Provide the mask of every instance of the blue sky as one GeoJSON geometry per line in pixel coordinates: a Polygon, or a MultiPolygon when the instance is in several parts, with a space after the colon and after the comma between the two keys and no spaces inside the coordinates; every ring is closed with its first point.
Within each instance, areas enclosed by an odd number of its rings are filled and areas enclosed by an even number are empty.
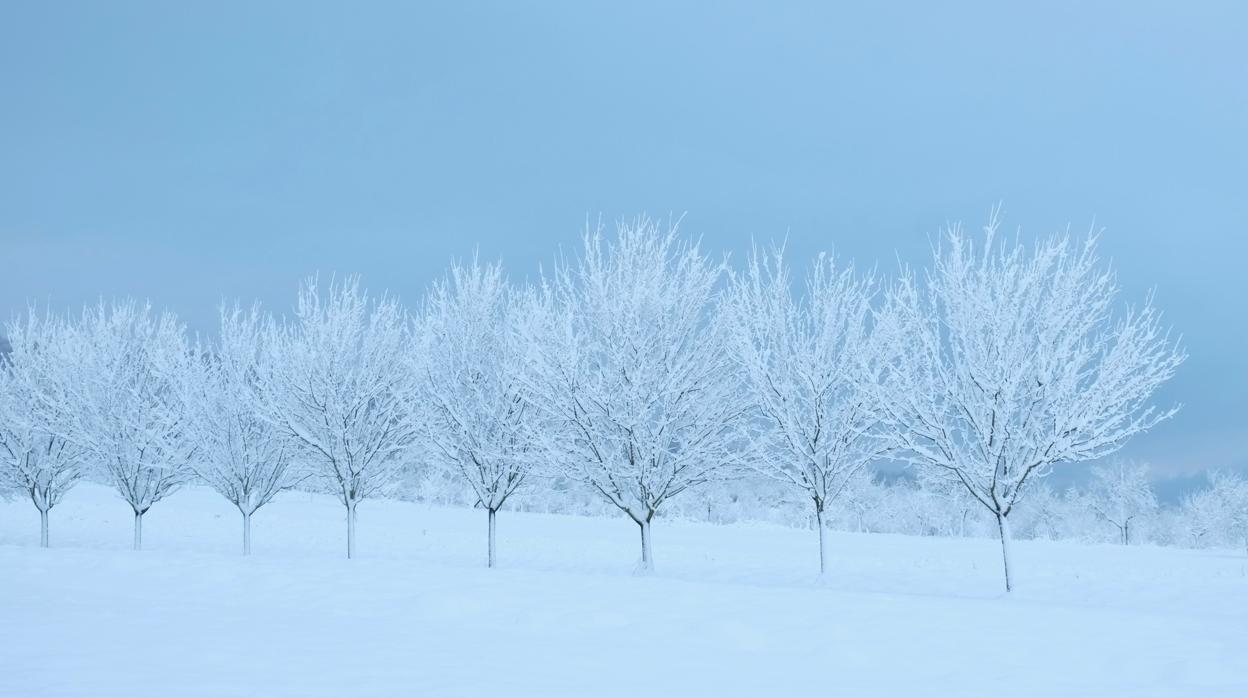
{"type": "Polygon", "coordinates": [[[1181,416],[1131,445],[1126,453],[1173,473],[1248,463],[1248,339],[1243,320],[1248,192],[1248,4],[1234,2],[876,3],[852,10],[827,3],[382,3],[13,3],[0,4],[0,308],[6,317],[32,301],[68,308],[100,296],[133,295],[176,310],[196,329],[208,329],[220,297],[259,298],[276,311],[288,308],[298,279],[310,272],[360,272],[368,285],[413,300],[453,256],[503,257],[515,277],[531,276],[558,246],[574,247],[587,218],[687,212],[684,228],[711,249],[741,255],[751,240],[787,237],[795,256],[828,249],[891,272],[899,260],[922,264],[932,235],[949,220],[978,226],[998,200],[1025,236],[1103,225],[1103,253],[1114,260],[1128,299],[1141,299],[1151,287],[1192,356],[1160,399],[1185,403],[1181,416]]]}

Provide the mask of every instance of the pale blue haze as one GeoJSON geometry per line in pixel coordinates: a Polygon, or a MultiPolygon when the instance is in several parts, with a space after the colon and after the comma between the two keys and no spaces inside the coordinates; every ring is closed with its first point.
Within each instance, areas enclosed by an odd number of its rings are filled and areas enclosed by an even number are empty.
{"type": "Polygon", "coordinates": [[[1192,357],[1162,398],[1187,404],[1180,416],[1127,450],[1170,474],[1248,463],[1248,333],[1244,332],[1248,206],[1248,4],[1237,2],[875,3],[853,10],[826,3],[324,3],[8,2],[0,4],[0,310],[6,317],[32,301],[68,308],[105,294],[149,297],[206,330],[219,297],[259,298],[278,311],[288,306],[298,279],[311,271],[361,272],[369,286],[413,299],[453,256],[503,257],[515,276],[531,275],[560,246],[574,246],[587,218],[687,212],[685,227],[712,249],[741,255],[751,239],[788,238],[795,255],[827,248],[891,272],[899,259],[922,263],[930,235],[949,219],[979,225],[993,204],[1004,200],[1008,221],[1032,235],[1099,224],[1128,296],[1139,300],[1152,286],[1192,357]]]}

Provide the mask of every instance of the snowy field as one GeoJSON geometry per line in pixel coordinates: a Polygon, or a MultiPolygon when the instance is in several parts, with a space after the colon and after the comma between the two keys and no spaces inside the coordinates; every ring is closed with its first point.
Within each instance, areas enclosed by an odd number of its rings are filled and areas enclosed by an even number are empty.
{"type": "Polygon", "coordinates": [[[52,550],[38,549],[38,513],[24,500],[0,505],[0,697],[46,696],[595,696],[1248,696],[1248,560],[1241,553],[1018,542],[1018,591],[1007,598],[1000,590],[999,549],[994,541],[832,534],[832,577],[816,584],[814,533],[769,526],[726,526],[660,521],[655,525],[656,576],[633,577],[638,544],[635,525],[619,520],[502,512],[499,519],[500,570],[483,569],[485,513],[388,501],[366,501],[359,513],[360,560],[343,559],[343,509],[329,498],[289,493],[255,516],[253,558],[238,555],[240,519],[214,492],[192,487],[155,506],[144,521],[145,551],[130,551],[132,517],[126,504],[104,487],[84,483],[52,514],[52,550]]]}

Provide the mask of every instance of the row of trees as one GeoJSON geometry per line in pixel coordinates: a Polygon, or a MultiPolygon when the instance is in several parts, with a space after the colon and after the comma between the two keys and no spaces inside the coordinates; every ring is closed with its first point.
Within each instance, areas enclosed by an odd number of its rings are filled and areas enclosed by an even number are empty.
{"type": "Polygon", "coordinates": [[[524,486],[558,476],[592,491],[639,526],[642,571],[654,567],[650,528],[656,514],[682,492],[751,473],[778,481],[806,498],[818,524],[821,573],[826,568],[825,515],[869,463],[883,457],[908,462],[933,486],[959,493],[989,512],[997,526],[1009,590],[1009,518],[1030,484],[1058,463],[1098,460],[1175,412],[1151,406],[1150,397],[1184,359],[1149,303],[1118,313],[1116,279],[1096,258],[1094,236],[1079,242],[1060,234],[1030,247],[1000,239],[996,216],[980,236],[947,230],[925,274],[904,269],[891,284],[823,254],[796,280],[782,249],[755,250],[740,271],[702,252],[699,245],[645,218],[621,224],[613,237],[593,230],[575,260],[560,260],[536,286],[514,286],[498,265],[460,264],[433,286],[413,317],[394,298],[370,296],[353,278],[322,285],[312,278],[300,290],[293,317],[275,319],[254,308],[225,308],[213,342],[193,341],[173,316],[133,302],[99,303],[73,318],[32,312],[7,327],[12,349],[1,372],[0,451],[8,484],[27,492],[41,513],[45,546],[48,512],[89,466],[101,468],[135,513],[135,548],[140,546],[143,513],[192,477],[204,480],[237,506],[243,516],[244,552],[250,549],[250,516],[282,490],[301,484],[334,493],[346,508],[348,557],[355,553],[355,508],[367,498],[386,494],[405,469],[440,469],[459,475],[489,516],[489,563],[494,564],[495,514],[524,486]]]}

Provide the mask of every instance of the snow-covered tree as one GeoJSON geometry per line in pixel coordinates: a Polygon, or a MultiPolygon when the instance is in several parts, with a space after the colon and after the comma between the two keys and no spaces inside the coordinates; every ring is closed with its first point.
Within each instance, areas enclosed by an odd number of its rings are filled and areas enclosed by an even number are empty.
{"type": "Polygon", "coordinates": [[[1211,544],[1211,540],[1218,538],[1216,532],[1223,527],[1225,520],[1224,502],[1210,490],[1202,490],[1185,494],[1181,501],[1176,522],[1180,534],[1175,537],[1190,547],[1201,547],[1211,544]]]}
{"type": "Polygon", "coordinates": [[[429,439],[442,466],[456,473],[467,484],[488,515],[488,567],[496,565],[496,513],[525,482],[532,464],[529,420],[533,411],[523,397],[521,373],[525,364],[525,350],[512,328],[516,309],[509,284],[499,264],[482,266],[475,258],[469,266],[454,265],[447,279],[432,286],[420,327],[421,341],[426,342],[422,404],[426,407],[429,439]]]}
{"type": "Polygon", "coordinates": [[[1023,518],[1022,526],[1013,528],[1014,532],[1021,530],[1022,534],[1033,539],[1050,540],[1058,540],[1068,535],[1070,504],[1069,500],[1049,486],[1047,481],[1042,480],[1027,490],[1026,496],[1022,499],[1014,516],[1023,518]]]}
{"type": "Polygon", "coordinates": [[[1172,376],[1185,357],[1165,331],[1150,301],[1115,318],[1118,289],[1114,274],[1098,262],[1094,235],[1080,244],[1061,234],[1028,248],[998,239],[996,212],[978,245],[958,228],[949,229],[923,285],[907,272],[891,292],[884,323],[894,335],[886,344],[896,350],[886,379],[880,384],[884,419],[897,446],[909,462],[962,484],[995,518],[1002,545],[1006,590],[1010,590],[1009,516],[1028,482],[1044,476],[1054,464],[1095,460],[1117,451],[1124,443],[1174,414],[1175,409],[1159,409],[1149,404],[1155,389],[1172,376]]]}
{"type": "Polygon", "coordinates": [[[877,355],[870,345],[871,298],[875,284],[871,275],[856,275],[852,266],[838,268],[834,256],[820,255],[807,273],[803,295],[794,294],[792,279],[781,249],[768,253],[753,252],[745,272],[733,279],[724,314],[725,330],[733,357],[738,363],[757,428],[747,465],[800,490],[812,503],[819,540],[820,575],[827,573],[825,509],[835,503],[855,475],[887,450],[877,426],[870,360],[877,355]]]}
{"type": "Polygon", "coordinates": [[[943,500],[938,499],[922,488],[915,478],[900,477],[883,485],[881,496],[876,503],[876,510],[871,512],[874,523],[873,531],[921,536],[935,536],[948,533],[948,522],[952,520],[943,500]]]}
{"type": "Polygon", "coordinates": [[[291,457],[293,449],[279,425],[262,416],[259,410],[259,382],[270,370],[260,362],[272,360],[272,355],[265,352],[266,319],[255,306],[247,312],[236,306],[231,309],[221,308],[219,340],[209,348],[196,352],[200,360],[185,375],[184,388],[189,414],[186,433],[197,451],[191,465],[197,475],[239,509],[243,523],[243,554],[251,554],[251,515],[281,492],[297,483],[291,457]]]}
{"type": "Polygon", "coordinates": [[[66,416],[66,435],[102,467],[111,483],[134,511],[134,549],[142,547],[142,517],[152,506],[178,489],[193,476],[189,466],[194,446],[187,437],[187,410],[179,385],[195,360],[183,327],[171,313],[154,313],[149,305],[124,301],[88,307],[54,347],[63,368],[71,373],[66,380],[48,383],[52,388],[39,403],[40,410],[66,416]]]}
{"type": "Polygon", "coordinates": [[[69,376],[56,348],[67,332],[65,320],[48,315],[39,315],[32,308],[24,319],[10,323],[7,332],[11,349],[7,355],[0,355],[0,491],[20,492],[29,497],[40,515],[40,546],[49,547],[49,516],[52,509],[86,473],[84,450],[67,436],[69,406],[63,399],[65,383],[69,376]]]}
{"type": "Polygon", "coordinates": [[[1147,466],[1131,461],[1116,459],[1110,463],[1093,467],[1090,486],[1080,499],[1081,503],[1094,514],[1097,518],[1113,527],[1119,542],[1123,545],[1129,545],[1133,525],[1157,509],[1158,504],[1149,480],[1147,466]]]}
{"type": "Polygon", "coordinates": [[[1248,481],[1238,474],[1222,471],[1214,471],[1209,474],[1209,486],[1205,489],[1185,495],[1176,517],[1176,526],[1181,530],[1181,542],[1193,546],[1217,546],[1222,545],[1238,547],[1248,550],[1248,481]]]}
{"type": "Polygon", "coordinates": [[[970,528],[974,523],[974,516],[981,506],[961,483],[942,476],[939,472],[928,469],[919,469],[916,480],[926,505],[926,509],[933,514],[933,525],[939,536],[967,537],[970,528]]]}
{"type": "Polygon", "coordinates": [[[1210,484],[1210,491],[1215,499],[1220,503],[1220,507],[1225,513],[1222,518],[1224,534],[1229,545],[1235,545],[1248,552],[1248,481],[1242,476],[1228,471],[1214,471],[1209,474],[1210,484]]]}
{"type": "Polygon", "coordinates": [[[583,255],[577,262],[560,264],[538,300],[525,310],[529,363],[526,393],[542,421],[538,443],[545,461],[557,466],[569,477],[586,484],[637,524],[641,535],[641,572],[652,571],[651,521],[670,498],[724,474],[738,459],[743,407],[722,327],[712,318],[723,264],[709,260],[697,247],[645,218],[618,225],[617,235],[609,242],[600,230],[586,235],[583,255]]]}
{"type": "Polygon", "coordinates": [[[260,386],[262,411],[298,449],[299,457],[310,465],[315,480],[345,505],[347,522],[347,555],[354,556],[356,509],[360,501],[383,492],[392,483],[404,455],[420,433],[415,406],[418,390],[410,323],[398,302],[390,297],[370,298],[355,277],[331,283],[324,298],[317,279],[310,279],[300,288],[294,320],[274,327],[268,334],[260,386]]]}
{"type": "Polygon", "coordinates": [[[873,516],[881,507],[882,503],[888,492],[887,487],[877,479],[875,473],[868,469],[862,469],[850,478],[841,496],[842,509],[846,511],[847,530],[860,533],[872,532],[878,523],[877,517],[873,516]]]}

